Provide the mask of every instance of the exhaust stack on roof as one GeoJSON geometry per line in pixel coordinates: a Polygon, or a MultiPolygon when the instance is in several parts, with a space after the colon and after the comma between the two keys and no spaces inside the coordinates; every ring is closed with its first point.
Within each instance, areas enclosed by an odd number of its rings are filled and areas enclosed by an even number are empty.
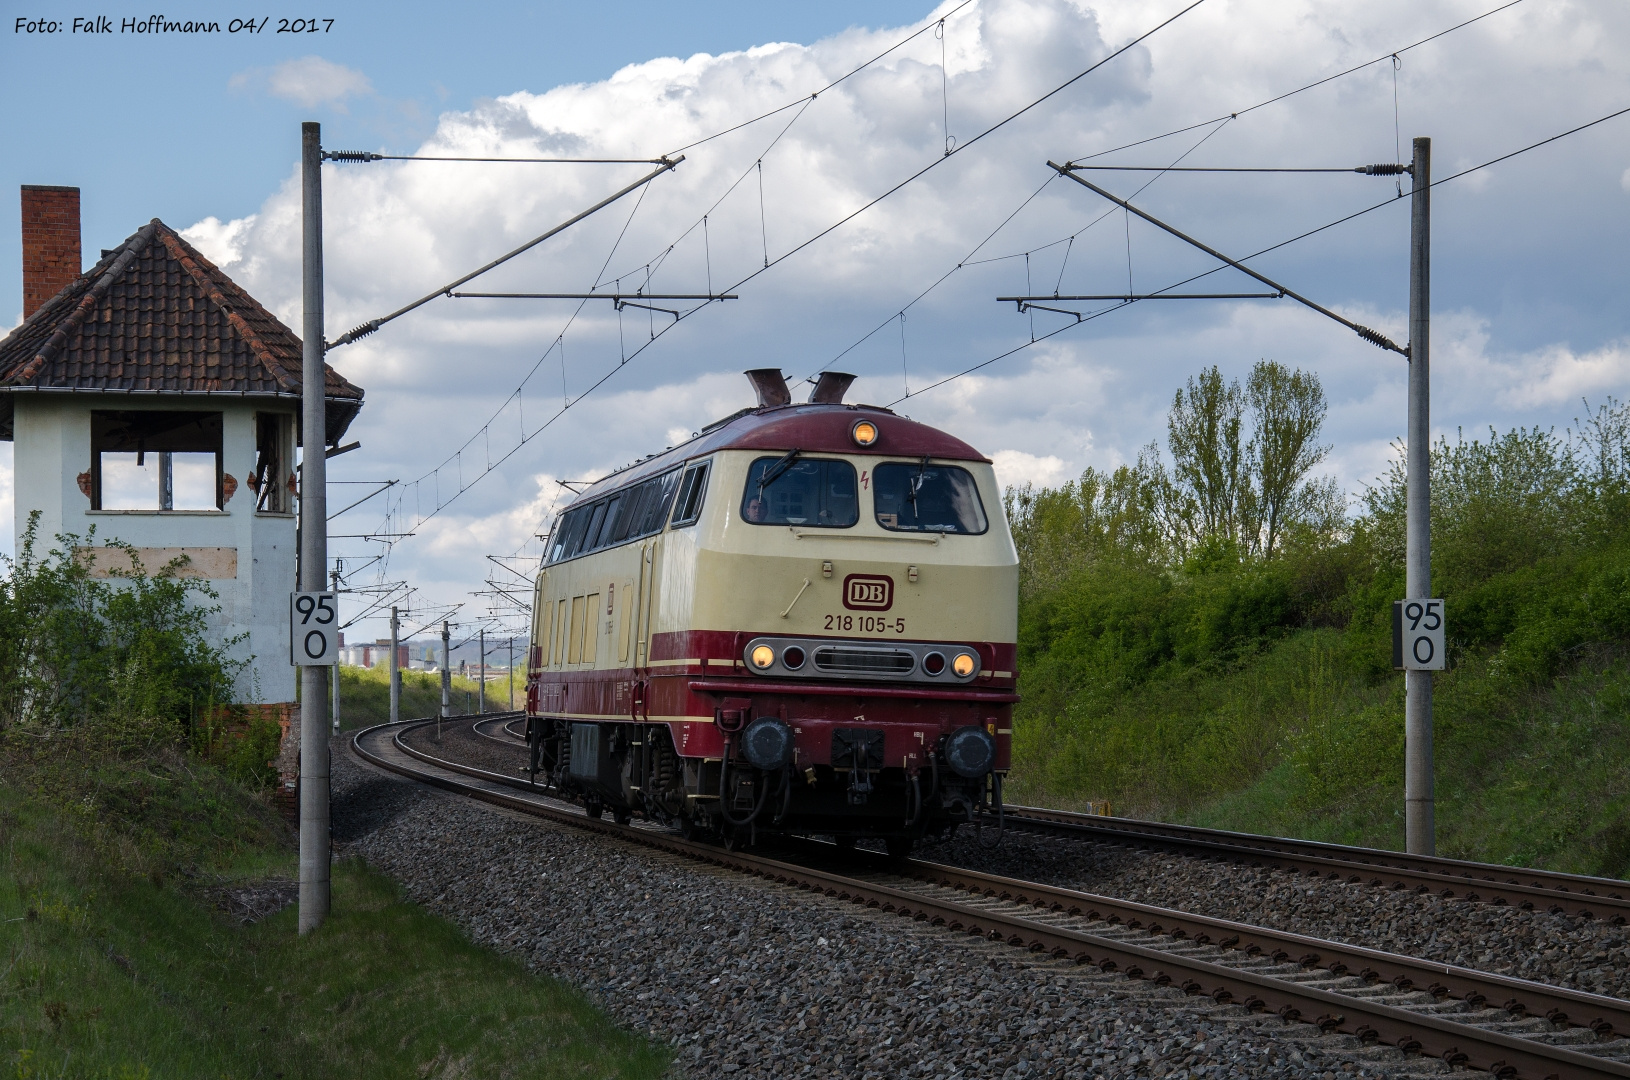
{"type": "Polygon", "coordinates": [[[824,371],[819,374],[818,379],[809,397],[809,403],[828,404],[842,404],[845,393],[856,377],[852,374],[833,371],[824,371]]]}
{"type": "Polygon", "coordinates": [[[76,187],[22,185],[21,190],[21,210],[23,281],[23,314],[25,319],[81,275],[80,190],[76,187]]]}
{"type": "Polygon", "coordinates": [[[745,373],[755,389],[758,407],[775,407],[790,404],[791,394],[782,372],[777,368],[748,369],[745,373]]]}

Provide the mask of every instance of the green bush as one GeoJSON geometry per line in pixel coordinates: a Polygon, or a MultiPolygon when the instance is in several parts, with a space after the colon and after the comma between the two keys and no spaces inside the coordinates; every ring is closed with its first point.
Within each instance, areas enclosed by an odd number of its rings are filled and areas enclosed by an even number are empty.
{"type": "Polygon", "coordinates": [[[61,535],[46,555],[37,554],[38,512],[32,515],[15,558],[5,558],[0,584],[0,729],[45,737],[54,732],[99,722],[154,721],[164,736],[191,740],[218,705],[232,702],[234,681],[244,665],[226,656],[238,640],[214,641],[208,632],[207,618],[218,610],[216,595],[205,580],[177,577],[185,558],[161,568],[143,568],[130,546],[114,540],[103,546],[126,551],[132,571],[115,579],[93,577],[78,553],[94,546],[95,536],[61,535]]]}
{"type": "MultiPolygon", "coordinates": [[[[1015,716],[1013,797],[1071,805],[1108,797],[1118,811],[1385,844],[1401,841],[1402,680],[1390,665],[1390,604],[1403,595],[1403,475],[1401,458],[1365,495],[1351,521],[1294,521],[1272,553],[1223,530],[1181,544],[1161,539],[1159,499],[1125,496],[1137,483],[1091,473],[1061,489],[1011,491],[1008,499],[1022,564],[1019,645],[1022,701],[1015,716]]],[[[1478,440],[1440,441],[1432,450],[1433,593],[1448,601],[1450,670],[1438,676],[1435,708],[1440,835],[1446,847],[1487,858],[1533,860],[1610,870],[1630,865],[1630,824],[1618,826],[1623,778],[1608,747],[1630,748],[1630,496],[1630,408],[1611,400],[1565,437],[1524,428],[1478,440]]]]}

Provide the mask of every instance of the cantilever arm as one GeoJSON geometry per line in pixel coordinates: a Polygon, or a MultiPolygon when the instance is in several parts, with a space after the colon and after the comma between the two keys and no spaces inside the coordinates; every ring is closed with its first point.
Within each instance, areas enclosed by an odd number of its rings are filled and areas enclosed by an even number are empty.
{"type": "Polygon", "coordinates": [[[389,314],[362,324],[324,346],[328,351],[377,331],[384,324],[425,304],[439,296],[450,295],[454,289],[519,255],[638,189],[662,174],[673,169],[684,160],[684,155],[669,159],[664,158],[657,169],[501,257],[389,314]]]}
{"type": "Polygon", "coordinates": [[[1379,332],[1347,319],[1233,259],[1075,174],[1073,167],[1048,161],[1048,165],[1060,175],[1072,180],[1176,237],[1304,305],[1349,328],[1365,340],[1378,347],[1398,353],[1407,359],[1410,354],[1407,348],[1398,345],[1379,332]]]}

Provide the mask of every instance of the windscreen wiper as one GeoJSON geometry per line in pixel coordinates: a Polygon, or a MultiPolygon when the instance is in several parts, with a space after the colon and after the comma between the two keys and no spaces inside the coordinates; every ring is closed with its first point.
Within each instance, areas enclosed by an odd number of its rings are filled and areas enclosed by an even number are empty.
{"type": "Polygon", "coordinates": [[[924,476],[930,457],[925,455],[921,462],[916,476],[908,487],[908,499],[914,506],[917,495],[924,481],[924,476]]]}
{"type": "Polygon", "coordinates": [[[765,487],[772,483],[791,468],[801,454],[802,450],[795,448],[764,471],[758,482],[758,490],[761,498],[765,487]]]}

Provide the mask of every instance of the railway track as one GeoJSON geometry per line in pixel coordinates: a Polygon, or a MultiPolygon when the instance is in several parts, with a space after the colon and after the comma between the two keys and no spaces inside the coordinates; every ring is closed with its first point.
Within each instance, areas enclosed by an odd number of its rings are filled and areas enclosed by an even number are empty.
{"type": "Polygon", "coordinates": [[[1309,841],[1253,835],[1133,819],[1090,815],[1011,804],[1005,808],[1005,824],[1009,828],[1131,846],[1160,848],[1188,855],[1297,872],[1309,876],[1433,894],[1450,899],[1513,905],[1523,909],[1606,919],[1622,926],[1630,917],[1630,882],[1309,841]]]}
{"type": "MultiPolygon", "coordinates": [[[[925,862],[868,856],[835,864],[836,849],[814,843],[798,846],[816,865],[791,862],[684,840],[665,829],[592,819],[524,780],[437,757],[406,743],[401,736],[424,720],[360,730],[351,739],[356,755],[380,767],[461,795],[914,920],[1165,985],[1249,1009],[1273,1011],[1286,1018],[1510,1077],[1630,1077],[1630,1002],[1278,931],[925,862]]],[[[475,722],[473,727],[508,726],[514,719],[499,714],[475,722]]],[[[510,737],[479,732],[514,745],[510,737]]]]}

